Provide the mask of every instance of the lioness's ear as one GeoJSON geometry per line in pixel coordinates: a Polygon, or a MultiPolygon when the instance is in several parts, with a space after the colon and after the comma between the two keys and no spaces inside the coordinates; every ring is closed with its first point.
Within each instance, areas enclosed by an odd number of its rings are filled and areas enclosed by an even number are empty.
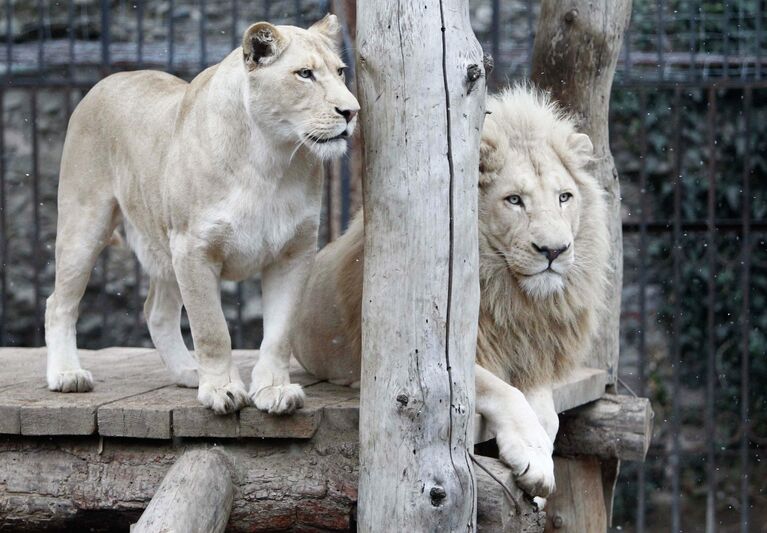
{"type": "Polygon", "coordinates": [[[244,59],[247,67],[251,70],[259,66],[264,66],[269,64],[277,58],[287,46],[287,40],[279,31],[276,27],[267,22],[259,22],[250,26],[245,32],[243,36],[242,46],[244,59]]]}
{"type": "Polygon", "coordinates": [[[483,185],[490,182],[494,173],[501,169],[505,161],[505,157],[500,147],[503,141],[503,135],[493,119],[488,115],[485,119],[482,131],[480,146],[479,171],[479,184],[483,185]]]}
{"type": "Polygon", "coordinates": [[[332,41],[336,41],[341,28],[336,15],[328,13],[324,17],[309,28],[309,31],[313,31],[319,33],[332,41]]]}
{"type": "Polygon", "coordinates": [[[570,151],[574,158],[575,164],[579,167],[583,167],[592,160],[594,153],[593,145],[588,135],[581,133],[572,133],[568,138],[567,144],[570,151]]]}

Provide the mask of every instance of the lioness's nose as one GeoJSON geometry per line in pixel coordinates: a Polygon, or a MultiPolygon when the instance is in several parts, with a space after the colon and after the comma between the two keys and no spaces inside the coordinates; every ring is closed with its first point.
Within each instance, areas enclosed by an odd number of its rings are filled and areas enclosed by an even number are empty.
{"type": "Polygon", "coordinates": [[[347,123],[351,121],[353,119],[357,112],[357,110],[351,109],[344,109],[337,107],[335,109],[338,114],[342,115],[345,119],[347,123]]]}
{"type": "Polygon", "coordinates": [[[569,248],[569,244],[565,246],[561,247],[556,247],[552,248],[545,246],[540,246],[535,243],[532,243],[533,248],[539,253],[543,255],[551,262],[552,262],[569,248]]]}

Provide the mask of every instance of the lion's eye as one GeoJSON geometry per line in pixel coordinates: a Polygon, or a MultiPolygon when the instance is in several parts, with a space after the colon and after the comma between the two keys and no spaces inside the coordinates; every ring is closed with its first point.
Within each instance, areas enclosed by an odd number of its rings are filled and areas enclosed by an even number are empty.
{"type": "Polygon", "coordinates": [[[303,68],[295,72],[300,77],[304,79],[314,79],[314,75],[312,70],[307,68],[303,68]]]}
{"type": "Polygon", "coordinates": [[[345,67],[341,67],[337,69],[337,71],[338,75],[342,78],[344,78],[345,74],[345,67]]]}
{"type": "Polygon", "coordinates": [[[560,203],[564,203],[568,201],[573,197],[572,193],[566,192],[559,194],[559,199],[560,203]]]}
{"type": "Polygon", "coordinates": [[[505,199],[509,204],[514,205],[523,205],[522,199],[520,195],[518,195],[514,194],[509,196],[505,199]]]}

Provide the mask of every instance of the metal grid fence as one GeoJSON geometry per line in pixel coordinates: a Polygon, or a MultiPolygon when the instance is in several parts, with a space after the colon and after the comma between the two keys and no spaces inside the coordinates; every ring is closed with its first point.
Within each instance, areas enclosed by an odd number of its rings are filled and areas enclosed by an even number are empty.
{"type": "MultiPolygon", "coordinates": [[[[713,2],[702,0],[635,0],[632,22],[620,60],[613,97],[611,124],[612,143],[624,190],[624,290],[621,383],[639,395],[652,397],[657,415],[654,441],[646,465],[625,465],[616,497],[615,524],[623,530],[646,531],[766,531],[767,474],[761,460],[761,448],[767,441],[767,366],[765,362],[767,289],[767,210],[764,174],[767,170],[767,82],[764,78],[764,2],[760,0],[713,2]]],[[[52,291],[52,246],[55,235],[55,189],[59,153],[68,118],[76,102],[99,78],[118,70],[155,67],[189,78],[236,47],[247,22],[260,19],[305,25],[329,9],[329,2],[298,0],[247,2],[236,0],[67,0],[62,2],[1,0],[3,80],[0,97],[0,345],[41,345],[44,297],[52,291]]],[[[150,344],[140,309],[147,289],[138,263],[126,250],[114,249],[104,252],[84,298],[79,330],[83,347],[150,344]]],[[[538,1],[473,0],[470,5],[477,35],[496,60],[495,86],[525,75],[530,66],[538,1]]],[[[224,285],[224,304],[235,347],[256,347],[260,339],[260,300],[258,282],[224,285]]],[[[355,185],[348,158],[329,171],[322,237],[327,241],[347,224],[356,204],[351,192],[355,185]]],[[[350,65],[353,45],[346,31],[344,50],[350,65]]]]}

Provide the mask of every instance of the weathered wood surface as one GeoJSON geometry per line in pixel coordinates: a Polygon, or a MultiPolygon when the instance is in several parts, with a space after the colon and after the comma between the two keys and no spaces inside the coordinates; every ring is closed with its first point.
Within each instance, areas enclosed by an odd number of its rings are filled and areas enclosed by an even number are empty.
{"type": "Polygon", "coordinates": [[[474,364],[479,298],[477,224],[478,143],[484,115],[485,83],[481,48],[471,29],[467,0],[400,2],[394,9],[389,1],[370,1],[357,3],[357,72],[364,146],[365,259],[363,301],[361,401],[360,407],[361,449],[359,531],[378,531],[386,523],[391,531],[456,531],[474,528],[476,492],[468,451],[472,444],[474,364]]]}
{"type": "Polygon", "coordinates": [[[183,454],[169,470],[139,520],[131,529],[131,533],[182,532],[192,532],[221,533],[226,529],[234,498],[234,488],[227,458],[220,451],[209,450],[192,450],[183,454]]]}
{"type": "Polygon", "coordinates": [[[509,469],[498,460],[487,457],[475,456],[475,461],[481,464],[475,469],[476,476],[478,497],[477,508],[477,531],[481,533],[543,533],[546,513],[542,511],[538,511],[536,506],[523,493],[516,485],[511,477],[509,469]],[[499,482],[503,483],[502,487],[499,482]]]}
{"type": "MultiPolygon", "coordinates": [[[[234,533],[249,531],[352,531],[357,497],[358,461],[357,420],[349,417],[342,403],[326,411],[325,422],[311,440],[251,441],[234,440],[216,448],[200,439],[168,441],[90,437],[55,437],[0,436],[0,530],[28,532],[71,530],[98,532],[127,531],[129,524],[137,522],[177,459],[198,451],[221,454],[227,459],[235,489],[227,530],[234,533]]],[[[507,486],[520,504],[520,512],[510,516],[502,486],[477,468],[478,531],[497,532],[502,531],[540,533],[544,518],[508,479],[508,471],[497,459],[477,458],[507,486]],[[514,523],[523,524],[525,528],[509,529],[514,523]]],[[[212,478],[208,491],[219,492],[214,487],[221,480],[212,478]]],[[[176,531],[210,531],[205,528],[187,528],[176,531]]]]}
{"type": "Polygon", "coordinates": [[[597,533],[606,531],[608,523],[604,497],[601,467],[599,460],[593,457],[573,458],[555,457],[555,476],[557,483],[557,490],[549,499],[546,506],[546,533],[597,533]]]}
{"type": "Polygon", "coordinates": [[[554,98],[577,117],[582,131],[590,136],[595,150],[595,158],[591,169],[604,189],[608,201],[611,248],[611,285],[607,297],[607,307],[603,316],[592,355],[586,362],[587,366],[607,369],[612,383],[616,381],[619,350],[619,322],[621,310],[622,268],[622,231],[620,205],[620,184],[609,145],[609,103],[613,78],[624,34],[629,22],[632,0],[542,0],[532,59],[531,78],[536,85],[551,92],[554,98]]]}
{"type": "Polygon", "coordinates": [[[560,427],[555,445],[558,455],[585,455],[594,456],[604,459],[614,459],[644,461],[651,440],[654,414],[648,399],[629,396],[607,394],[599,400],[572,410],[560,417],[560,427]]]}
{"type": "MultiPolygon", "coordinates": [[[[202,407],[196,399],[196,390],[177,387],[172,384],[158,355],[154,350],[139,348],[112,348],[96,351],[81,350],[83,365],[94,373],[95,391],[82,394],[65,394],[48,391],[45,384],[45,353],[43,349],[0,348],[0,363],[4,371],[0,375],[0,433],[31,435],[92,435],[161,439],[177,437],[207,437],[310,438],[322,423],[325,409],[337,405],[358,402],[358,391],[322,382],[304,372],[296,363],[291,373],[292,381],[306,386],[307,398],[305,407],[290,417],[276,417],[249,407],[233,415],[219,416],[202,407]]],[[[235,351],[234,356],[243,376],[248,376],[257,356],[257,351],[235,351]]]]}

